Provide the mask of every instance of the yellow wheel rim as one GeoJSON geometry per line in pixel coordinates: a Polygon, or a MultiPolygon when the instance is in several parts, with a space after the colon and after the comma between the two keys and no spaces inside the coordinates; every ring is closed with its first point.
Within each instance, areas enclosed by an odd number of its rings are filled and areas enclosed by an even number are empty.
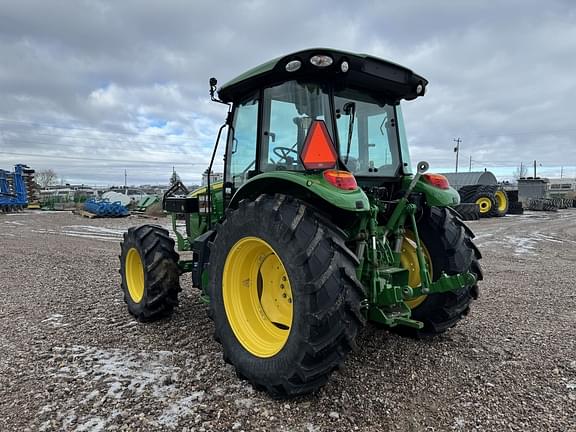
{"type": "Polygon", "coordinates": [[[486,213],[490,211],[492,207],[492,203],[490,199],[487,197],[482,197],[478,199],[477,198],[476,203],[479,207],[480,213],[486,213]]]}
{"type": "Polygon", "coordinates": [[[130,248],[126,256],[125,267],[125,277],[130,297],[134,303],[140,303],[144,294],[144,270],[140,255],[136,248],[130,248]]]}
{"type": "MultiPolygon", "coordinates": [[[[413,233],[407,231],[402,243],[400,261],[402,267],[409,270],[409,279],[408,283],[410,287],[415,288],[421,285],[420,266],[418,260],[416,244],[413,233]]],[[[427,295],[422,295],[406,301],[406,303],[412,310],[418,306],[426,299],[427,295]]],[[[424,244],[421,241],[421,245],[423,252],[425,261],[428,267],[430,276],[432,279],[432,262],[428,251],[424,244]]]]}
{"type": "Polygon", "coordinates": [[[288,340],[293,317],[293,297],[289,278],[283,263],[274,249],[264,240],[254,237],[244,237],[232,246],[225,261],[222,283],[222,291],[224,306],[227,318],[233,332],[243,347],[254,356],[268,358],[279,353],[288,340]]]}
{"type": "Polygon", "coordinates": [[[507,198],[506,194],[502,191],[497,191],[495,194],[496,201],[497,203],[497,207],[500,212],[502,212],[506,211],[507,203],[507,198]]]}

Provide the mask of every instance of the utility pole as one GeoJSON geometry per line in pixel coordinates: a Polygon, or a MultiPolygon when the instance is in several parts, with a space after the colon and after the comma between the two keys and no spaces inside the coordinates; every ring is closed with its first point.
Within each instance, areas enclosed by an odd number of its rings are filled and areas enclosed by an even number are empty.
{"type": "Polygon", "coordinates": [[[469,172],[471,172],[472,162],[472,157],[470,154],[469,161],[469,172]]]}
{"type": "Polygon", "coordinates": [[[124,173],[124,183],[125,193],[127,190],[127,171],[125,168],[124,173]]]}
{"type": "Polygon", "coordinates": [[[459,146],[462,141],[459,136],[457,139],[453,139],[454,142],[456,142],[456,147],[454,147],[454,152],[456,152],[456,164],[455,171],[457,174],[458,170],[458,166],[459,150],[459,146]]]}
{"type": "Polygon", "coordinates": [[[560,178],[563,178],[563,166],[561,166],[561,169],[560,178]]]}
{"type": "Polygon", "coordinates": [[[537,174],[537,170],[536,165],[537,161],[535,159],[533,162],[534,177],[532,178],[536,179],[537,174]]]}

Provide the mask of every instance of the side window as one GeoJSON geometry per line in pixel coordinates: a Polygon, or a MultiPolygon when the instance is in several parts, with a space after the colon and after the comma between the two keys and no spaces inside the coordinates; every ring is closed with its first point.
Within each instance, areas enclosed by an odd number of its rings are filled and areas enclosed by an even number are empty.
{"type": "Polygon", "coordinates": [[[368,144],[369,154],[369,160],[373,167],[377,168],[389,165],[393,163],[388,136],[389,123],[388,112],[382,113],[368,117],[368,136],[370,140],[368,144]]]}
{"type": "Polygon", "coordinates": [[[237,107],[234,116],[234,127],[232,132],[229,137],[228,150],[228,166],[227,181],[231,182],[237,188],[247,181],[249,173],[255,169],[258,111],[258,101],[255,95],[255,97],[237,107]]]}

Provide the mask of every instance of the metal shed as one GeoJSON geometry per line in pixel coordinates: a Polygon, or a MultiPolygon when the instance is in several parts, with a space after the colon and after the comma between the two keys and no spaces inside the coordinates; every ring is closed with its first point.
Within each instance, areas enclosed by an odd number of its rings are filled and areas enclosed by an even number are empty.
{"type": "Polygon", "coordinates": [[[480,171],[478,172],[452,173],[440,173],[445,176],[446,176],[450,184],[453,188],[457,190],[463,186],[470,185],[497,185],[497,180],[494,174],[489,171],[480,171]]]}

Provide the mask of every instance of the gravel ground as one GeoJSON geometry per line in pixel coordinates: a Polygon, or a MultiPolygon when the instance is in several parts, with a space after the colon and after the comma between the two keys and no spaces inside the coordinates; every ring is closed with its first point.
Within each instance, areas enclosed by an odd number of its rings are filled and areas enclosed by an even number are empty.
{"type": "Polygon", "coordinates": [[[180,306],[171,320],[145,325],[133,321],[125,309],[119,287],[118,242],[125,227],[148,222],[138,218],[89,220],[68,213],[32,212],[0,216],[0,430],[92,430],[285,431],[394,431],[576,431],[576,294],[573,288],[576,277],[576,209],[549,214],[532,212],[470,223],[484,256],[485,281],[481,284],[481,296],[467,319],[443,336],[427,341],[410,340],[368,325],[359,339],[359,350],[351,355],[346,364],[317,395],[290,401],[275,401],[238,380],[232,368],[223,362],[218,344],[212,340],[213,326],[186,275],[180,306]]]}

